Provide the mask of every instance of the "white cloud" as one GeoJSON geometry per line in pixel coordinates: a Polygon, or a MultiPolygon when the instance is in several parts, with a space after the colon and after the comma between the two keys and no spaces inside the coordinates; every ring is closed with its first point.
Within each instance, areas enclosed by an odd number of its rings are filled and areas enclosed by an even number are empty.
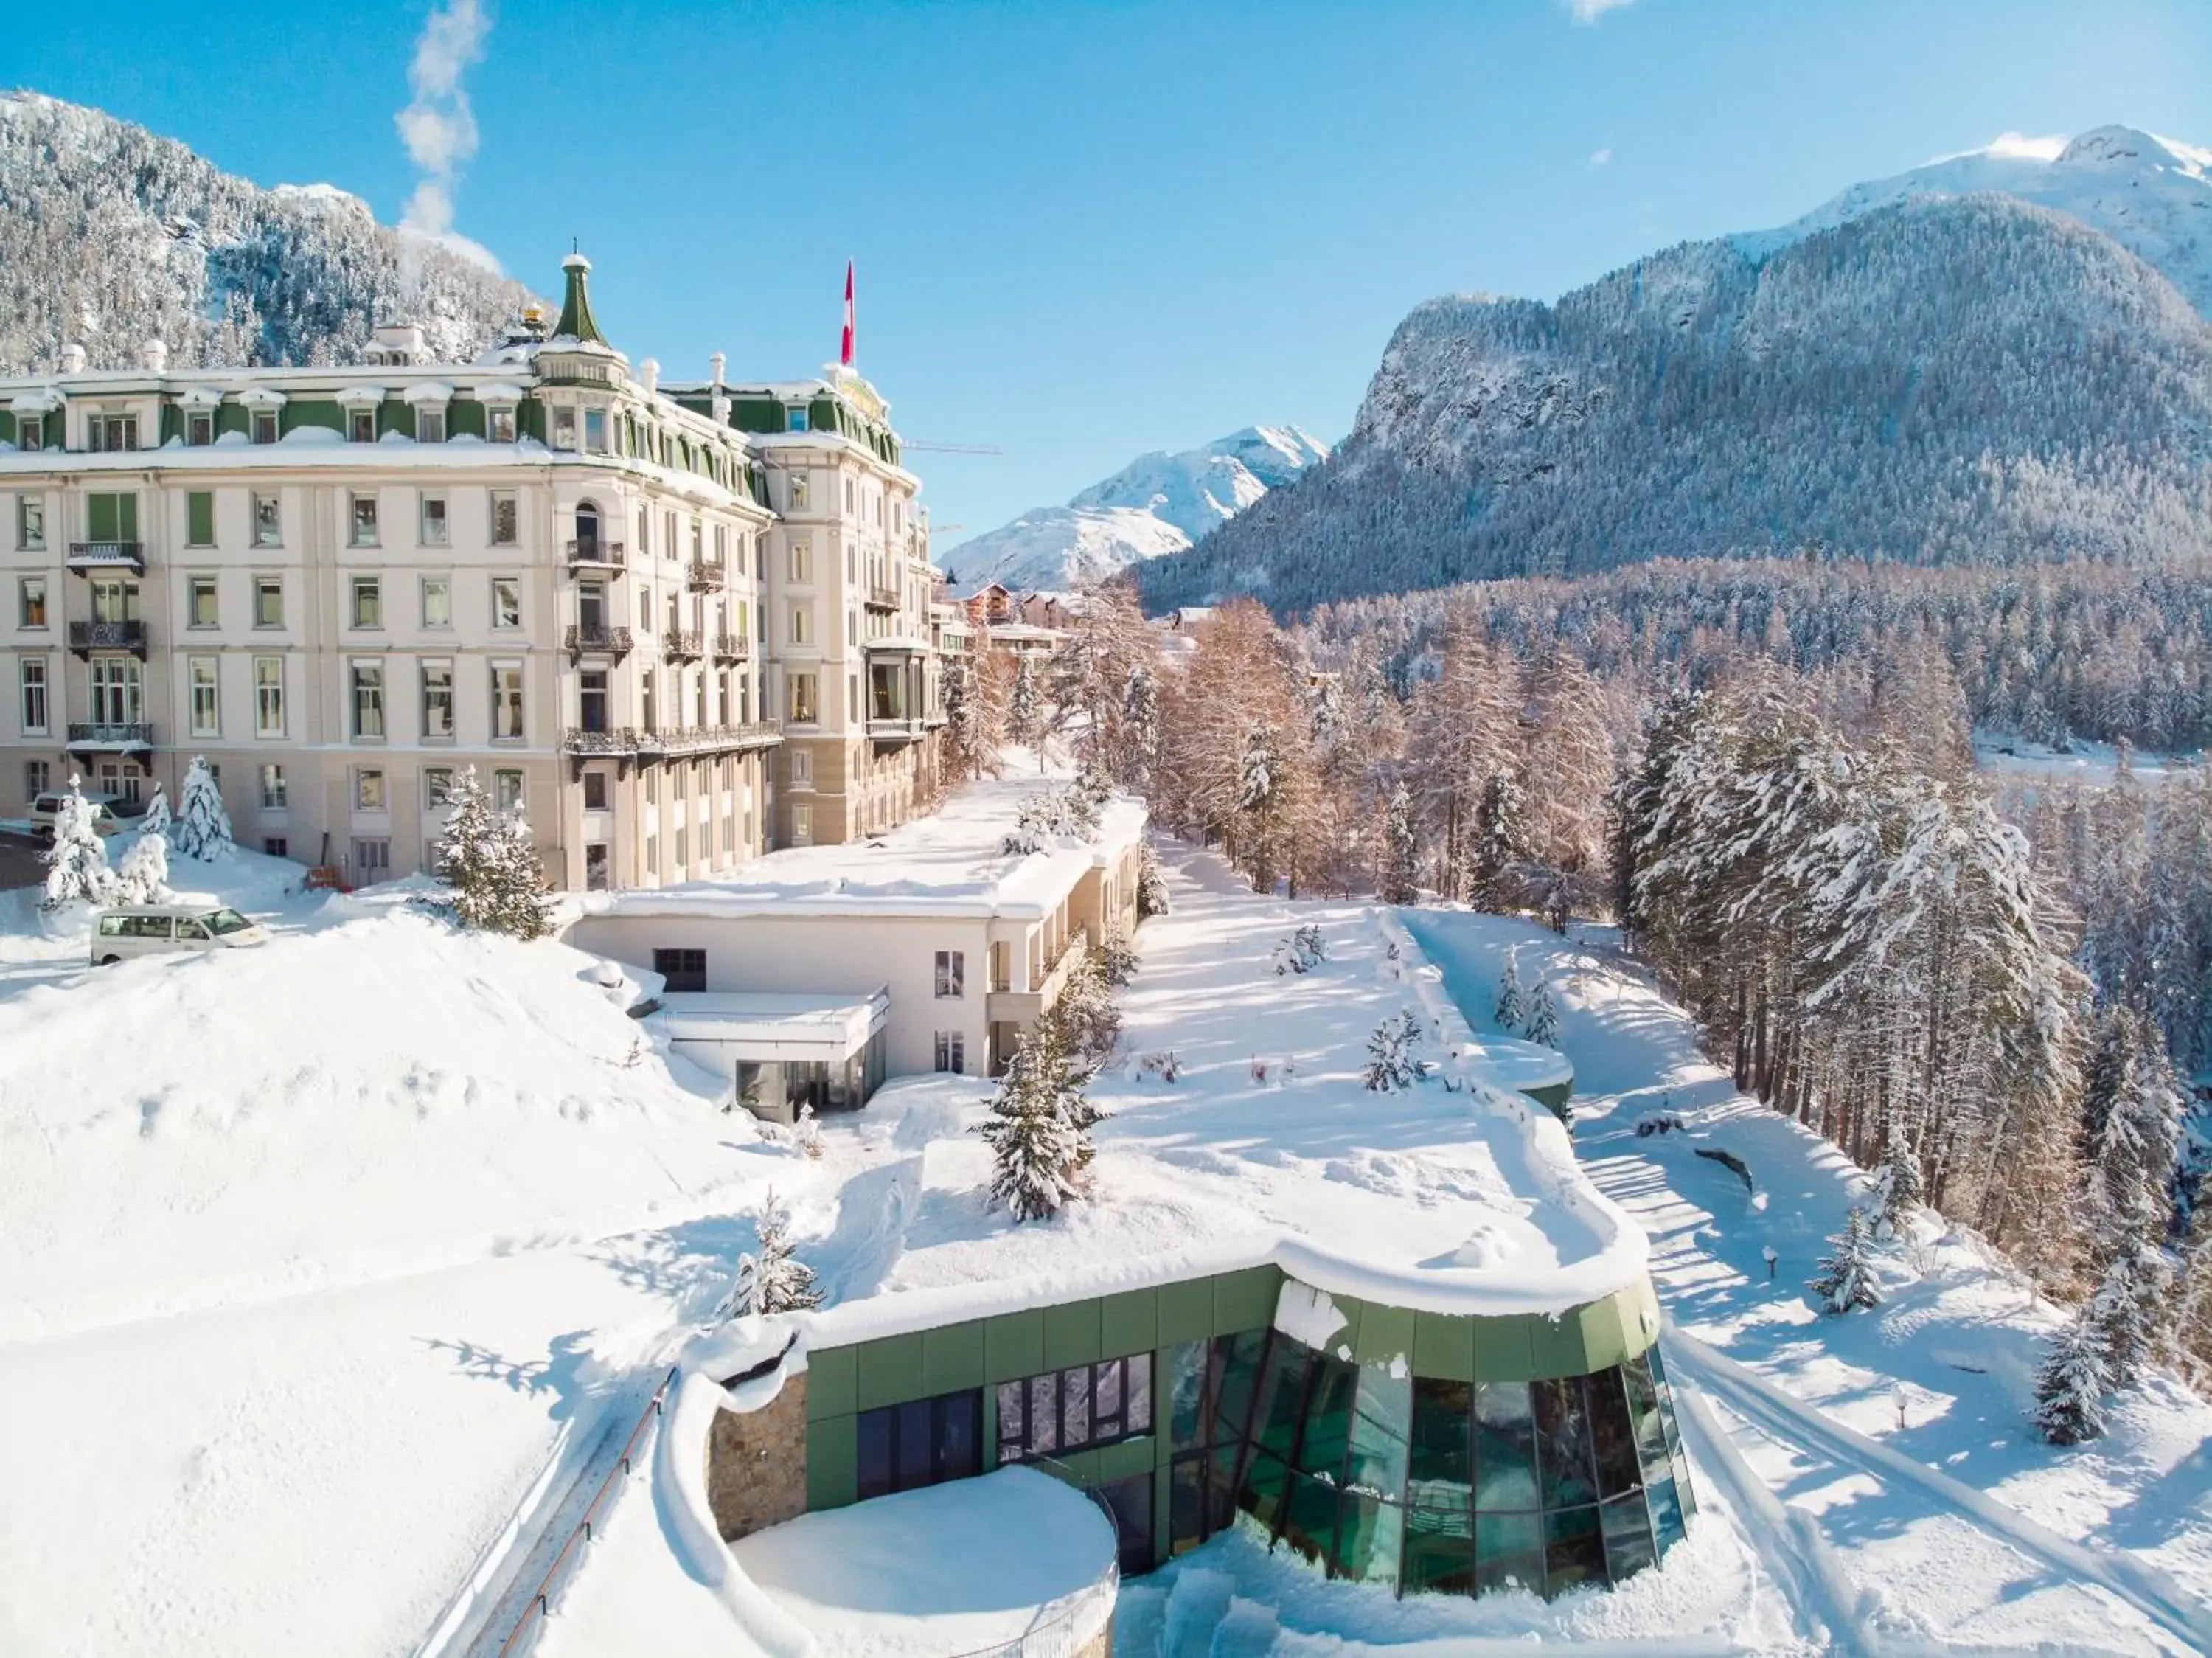
{"type": "Polygon", "coordinates": [[[1632,3],[1632,0],[1559,0],[1578,24],[1593,25],[1607,12],[1632,3]]]}
{"type": "Polygon", "coordinates": [[[1601,168],[1608,165],[1613,158],[1613,150],[1609,147],[1600,149],[1591,154],[1587,165],[1592,169],[1601,168]]]}
{"type": "Polygon", "coordinates": [[[2069,141],[2067,135],[2031,136],[2008,131],[1979,149],[1948,154],[1933,158],[1929,165],[1972,156],[1983,156],[2002,160],[2031,160],[2055,162],[2069,141]]]}
{"type": "Polygon", "coordinates": [[[447,0],[432,10],[416,42],[409,72],[411,102],[395,117],[395,124],[410,157],[422,175],[403,215],[402,228],[441,241],[453,241],[453,198],[460,168],[477,150],[478,133],[462,79],[465,69],[481,59],[491,19],[477,0],[447,0]]]}

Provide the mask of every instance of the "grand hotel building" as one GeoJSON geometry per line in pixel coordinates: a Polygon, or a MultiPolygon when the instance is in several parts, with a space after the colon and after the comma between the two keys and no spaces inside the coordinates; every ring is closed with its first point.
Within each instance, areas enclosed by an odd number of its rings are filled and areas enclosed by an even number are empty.
{"type": "Polygon", "coordinates": [[[413,327],[380,327],[366,361],[352,367],[168,371],[158,341],[135,370],[88,370],[73,347],[58,373],[0,380],[0,816],[20,815],[37,793],[80,774],[87,789],[143,796],[161,779],[174,798],[191,756],[213,763],[240,844],[344,871],[353,885],[428,865],[455,775],[472,765],[502,802],[523,807],[557,887],[651,887],[716,872],[774,846],[852,839],[904,820],[933,796],[943,719],[939,648],[959,625],[933,597],[927,525],[883,401],[860,377],[726,385],[719,356],[706,381],[667,386],[609,346],[592,314],[585,259],[570,256],[558,321],[528,314],[473,363],[428,363],[413,327]]]}

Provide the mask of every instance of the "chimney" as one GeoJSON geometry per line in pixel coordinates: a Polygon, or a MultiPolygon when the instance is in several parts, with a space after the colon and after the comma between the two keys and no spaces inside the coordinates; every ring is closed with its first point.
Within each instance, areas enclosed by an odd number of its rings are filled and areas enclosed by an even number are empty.
{"type": "Polygon", "coordinates": [[[425,361],[427,355],[421,326],[403,320],[379,323],[374,327],[372,342],[367,354],[369,363],[398,366],[411,365],[425,361]]]}
{"type": "Polygon", "coordinates": [[[655,358],[646,357],[638,364],[638,372],[646,396],[649,399],[656,395],[659,365],[655,358]]]}
{"type": "Polygon", "coordinates": [[[718,424],[728,424],[732,404],[731,399],[725,394],[718,391],[710,399],[711,418],[718,424]]]}
{"type": "Polygon", "coordinates": [[[718,387],[723,383],[726,364],[726,355],[718,351],[711,355],[709,361],[712,384],[718,387]]]}
{"type": "Polygon", "coordinates": [[[158,375],[165,373],[167,352],[166,343],[156,337],[145,341],[141,348],[142,362],[144,368],[150,372],[158,375]]]}
{"type": "Polygon", "coordinates": [[[61,354],[61,372],[65,375],[75,375],[83,372],[86,367],[87,355],[85,347],[81,344],[72,342],[64,344],[61,354]]]}

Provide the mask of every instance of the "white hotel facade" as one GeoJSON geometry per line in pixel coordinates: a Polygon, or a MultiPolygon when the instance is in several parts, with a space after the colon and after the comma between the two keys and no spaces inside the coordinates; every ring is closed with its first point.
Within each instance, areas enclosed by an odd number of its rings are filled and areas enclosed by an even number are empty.
{"type": "Polygon", "coordinates": [[[882,399],[859,376],[744,387],[708,381],[663,387],[650,360],[633,369],[598,331],[581,257],[571,255],[559,321],[526,317],[474,363],[424,363],[416,329],[381,328],[365,363],[338,368],[168,370],[156,343],[137,370],[87,370],[71,350],[57,374],[0,378],[0,815],[21,816],[37,793],[80,774],[87,789],[143,797],[160,780],[174,797],[191,756],[213,762],[240,843],[367,881],[428,865],[454,777],[472,765],[501,802],[525,808],[556,886],[578,889],[653,887],[716,873],[777,845],[839,842],[896,826],[934,798],[943,714],[939,652],[952,619],[933,602],[926,521],[882,399]]]}

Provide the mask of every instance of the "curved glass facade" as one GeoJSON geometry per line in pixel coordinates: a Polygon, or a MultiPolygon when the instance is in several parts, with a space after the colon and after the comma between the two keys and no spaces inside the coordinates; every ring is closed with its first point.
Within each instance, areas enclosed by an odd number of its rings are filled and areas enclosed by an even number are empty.
{"type": "Polygon", "coordinates": [[[1524,1381],[1463,1381],[1416,1376],[1404,1356],[1362,1364],[1315,1350],[1279,1331],[1255,1330],[1176,1346],[1168,1375],[1171,1549],[1179,1552],[1235,1524],[1288,1545],[1332,1575],[1409,1592],[1471,1594],[1516,1586],[1550,1596],[1580,1583],[1616,1582],[1653,1563],[1680,1537],[1692,1499],[1658,1348],[1588,1375],[1524,1381]]]}

